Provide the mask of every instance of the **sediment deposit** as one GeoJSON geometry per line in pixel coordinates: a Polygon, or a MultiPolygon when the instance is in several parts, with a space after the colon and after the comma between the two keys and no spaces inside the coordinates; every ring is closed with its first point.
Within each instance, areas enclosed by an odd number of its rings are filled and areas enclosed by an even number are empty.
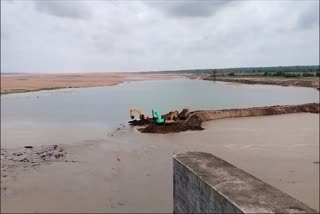
{"type": "Polygon", "coordinates": [[[29,74],[13,75],[1,76],[1,94],[20,93],[36,91],[47,90],[51,90],[67,88],[97,87],[100,86],[111,86],[127,81],[150,80],[156,80],[160,79],[163,80],[167,79],[180,78],[186,76],[182,74],[171,74],[149,73],[87,73],[85,74],[29,74]]]}
{"type": "MultiPolygon", "coordinates": [[[[64,148],[60,145],[50,145],[46,146],[39,146],[35,147],[31,146],[20,147],[22,148],[7,149],[1,148],[1,191],[8,189],[7,188],[7,181],[10,180],[15,179],[19,174],[25,170],[28,170],[44,164],[50,164],[54,162],[70,162],[66,157],[67,153],[64,148]]],[[[71,162],[75,161],[70,161],[71,162]]]]}
{"type": "Polygon", "coordinates": [[[319,103],[307,103],[309,104],[295,105],[281,105],[261,107],[246,108],[236,109],[212,110],[203,110],[190,112],[189,116],[186,120],[182,120],[170,125],[157,125],[152,122],[147,123],[143,122],[130,124],[140,126],[138,130],[143,133],[161,133],[161,134],[182,132],[190,130],[201,130],[205,129],[201,126],[202,122],[219,119],[241,117],[260,116],[273,115],[295,113],[320,113],[320,107],[319,103]]]}

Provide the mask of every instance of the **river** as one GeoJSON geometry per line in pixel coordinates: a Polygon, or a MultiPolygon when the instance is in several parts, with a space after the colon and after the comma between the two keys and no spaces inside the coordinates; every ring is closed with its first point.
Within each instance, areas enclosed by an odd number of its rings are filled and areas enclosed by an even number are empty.
{"type": "Polygon", "coordinates": [[[19,147],[27,145],[60,144],[66,145],[69,158],[78,161],[74,163],[59,162],[27,171],[8,183],[8,191],[1,196],[1,212],[159,212],[172,212],[172,153],[191,151],[202,151],[212,153],[241,168],[307,204],[313,208],[319,210],[319,165],[312,162],[319,161],[319,115],[306,113],[248,118],[227,119],[204,123],[205,130],[163,135],[143,134],[126,125],[129,118],[129,107],[139,108],[148,113],[154,108],[163,113],[175,109],[187,107],[192,110],[205,109],[216,109],[261,106],[281,104],[299,104],[319,101],[319,92],[309,88],[233,84],[196,80],[178,79],[176,80],[131,82],[108,87],[56,90],[1,96],[1,148],[19,147]]]}

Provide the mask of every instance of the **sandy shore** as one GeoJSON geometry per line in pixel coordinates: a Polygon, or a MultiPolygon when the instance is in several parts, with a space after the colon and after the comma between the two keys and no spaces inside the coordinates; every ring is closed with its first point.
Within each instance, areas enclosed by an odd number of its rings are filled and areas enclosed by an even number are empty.
{"type": "Polygon", "coordinates": [[[149,80],[158,79],[170,79],[182,77],[187,75],[148,73],[96,73],[94,74],[49,74],[45,75],[41,74],[31,74],[9,75],[5,75],[1,76],[1,94],[19,93],[26,92],[45,90],[50,90],[66,88],[93,87],[100,86],[110,86],[118,84],[127,81],[149,80]]]}
{"type": "MultiPolygon", "coordinates": [[[[265,77],[257,76],[259,77],[252,76],[248,77],[248,76],[239,77],[241,76],[231,77],[224,77],[218,76],[217,78],[216,76],[216,81],[230,82],[237,83],[251,84],[272,85],[290,86],[309,87],[314,88],[319,90],[320,84],[320,82],[319,77],[311,77],[291,78],[287,78],[269,77],[265,77]]],[[[213,80],[210,76],[209,74],[196,74],[189,77],[193,79],[213,80]]]]}

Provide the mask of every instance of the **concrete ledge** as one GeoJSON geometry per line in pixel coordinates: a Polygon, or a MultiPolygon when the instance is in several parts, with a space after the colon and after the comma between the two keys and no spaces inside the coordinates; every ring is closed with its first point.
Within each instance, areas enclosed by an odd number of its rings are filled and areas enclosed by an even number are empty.
{"type": "Polygon", "coordinates": [[[225,161],[210,154],[199,152],[188,152],[190,153],[179,154],[174,156],[173,166],[174,174],[173,182],[174,186],[174,213],[317,213],[317,212],[301,202],[275,188],[225,161]]]}

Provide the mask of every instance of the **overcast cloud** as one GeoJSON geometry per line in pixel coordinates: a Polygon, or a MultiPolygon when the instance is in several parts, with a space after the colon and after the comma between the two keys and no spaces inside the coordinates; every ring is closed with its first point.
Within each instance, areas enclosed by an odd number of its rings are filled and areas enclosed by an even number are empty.
{"type": "Polygon", "coordinates": [[[1,0],[1,72],[103,72],[164,70],[210,68],[263,66],[294,65],[312,65],[319,64],[319,1],[315,0],[287,1],[215,1],[211,0],[195,1],[190,0],[180,1],[113,1],[37,0],[1,0]]]}

